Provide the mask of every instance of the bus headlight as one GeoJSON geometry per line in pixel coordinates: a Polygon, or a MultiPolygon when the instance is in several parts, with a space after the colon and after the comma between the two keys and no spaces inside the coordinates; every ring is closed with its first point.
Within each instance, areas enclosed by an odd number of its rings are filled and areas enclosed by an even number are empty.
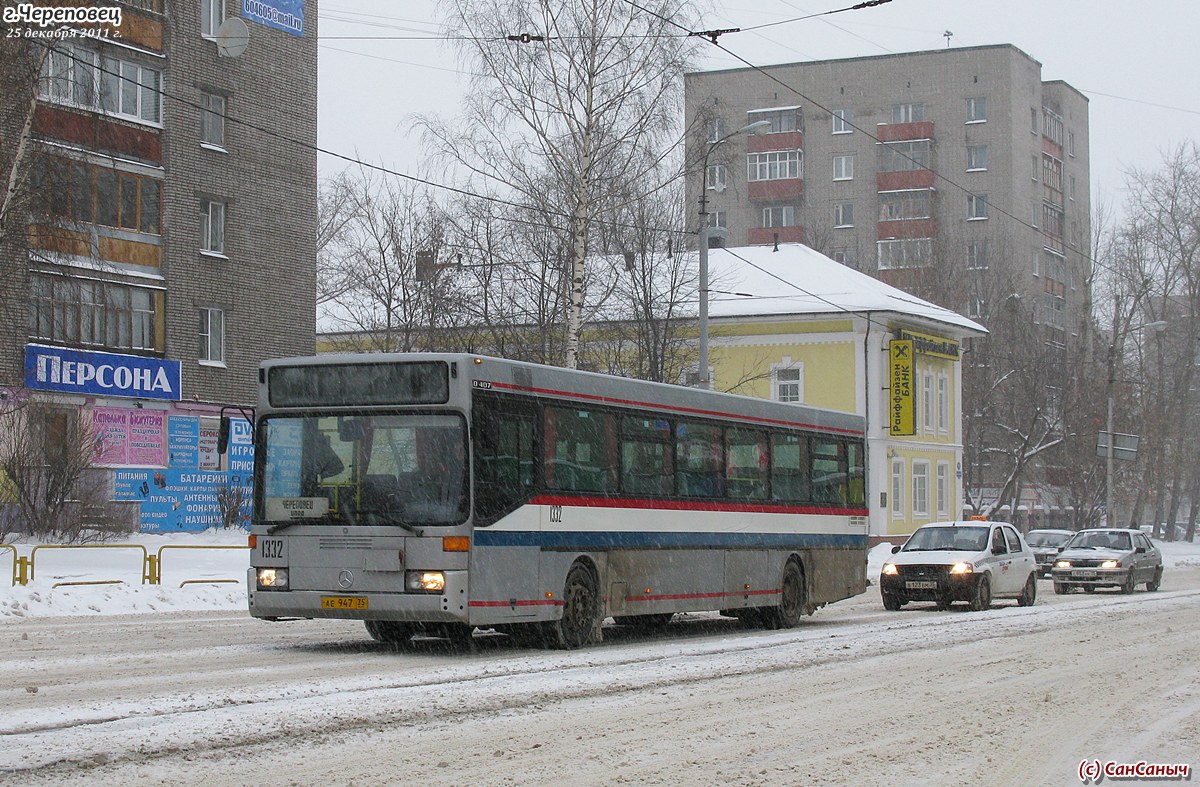
{"type": "Polygon", "coordinates": [[[284,568],[259,568],[257,571],[257,585],[259,589],[287,589],[289,584],[288,579],[288,569],[284,568]]]}
{"type": "Polygon", "coordinates": [[[406,587],[409,591],[436,593],[444,591],[445,587],[445,577],[443,572],[437,571],[406,571],[406,587]]]}

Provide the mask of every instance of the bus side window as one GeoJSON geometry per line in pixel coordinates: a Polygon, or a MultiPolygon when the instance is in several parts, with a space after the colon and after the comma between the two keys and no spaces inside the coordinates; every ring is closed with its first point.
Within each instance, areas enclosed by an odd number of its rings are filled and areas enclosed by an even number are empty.
{"type": "Polygon", "coordinates": [[[475,505],[477,524],[489,524],[531,497],[535,486],[534,455],[534,415],[532,411],[515,411],[499,408],[493,399],[478,396],[473,409],[475,484],[475,505]]]}
{"type": "Polygon", "coordinates": [[[835,504],[844,504],[847,498],[847,484],[846,471],[843,467],[843,446],[838,442],[814,439],[812,446],[812,497],[814,503],[835,504]]]}
{"type": "Polygon", "coordinates": [[[804,436],[792,434],[776,434],[771,436],[772,466],[771,491],[773,499],[789,501],[808,501],[810,497],[808,447],[808,440],[804,436]]]}

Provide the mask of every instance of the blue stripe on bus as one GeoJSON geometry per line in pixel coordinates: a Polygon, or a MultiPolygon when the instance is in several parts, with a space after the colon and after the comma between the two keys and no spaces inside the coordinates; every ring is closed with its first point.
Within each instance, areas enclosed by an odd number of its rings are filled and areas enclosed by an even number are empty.
{"type": "Polygon", "coordinates": [[[619,548],[663,549],[668,548],[865,548],[868,542],[867,535],[845,534],[653,532],[649,531],[509,531],[478,528],[474,531],[474,545],[480,546],[533,547],[556,549],[600,550],[619,548]]]}

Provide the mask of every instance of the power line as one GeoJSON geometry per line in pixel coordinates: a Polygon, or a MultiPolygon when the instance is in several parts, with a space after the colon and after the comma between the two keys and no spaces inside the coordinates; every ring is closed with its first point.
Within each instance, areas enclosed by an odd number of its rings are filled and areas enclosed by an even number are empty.
{"type": "MultiPolygon", "coordinates": [[[[832,115],[832,110],[801,92],[764,69],[725,47],[714,39],[711,44],[753,70],[759,73],[818,109],[832,115]]],[[[1016,216],[1002,207],[988,201],[987,205],[1018,225],[1035,231],[1038,235],[1049,237],[1037,227],[1016,216]]],[[[981,196],[948,177],[928,167],[920,166],[919,169],[927,169],[934,178],[951,186],[968,196],[977,198],[981,196]]],[[[1119,273],[1116,269],[1095,259],[1091,254],[1077,247],[1071,247],[1089,263],[1113,274],[1119,273]]],[[[631,0],[622,1],[673,26],[685,29],[672,19],[666,18],[651,10],[644,8],[631,0]]],[[[862,133],[879,144],[888,145],[882,139],[866,129],[856,125],[851,120],[844,120],[846,125],[862,133]]],[[[915,164],[920,164],[917,160],[902,151],[892,148],[893,152],[915,164]]]]}

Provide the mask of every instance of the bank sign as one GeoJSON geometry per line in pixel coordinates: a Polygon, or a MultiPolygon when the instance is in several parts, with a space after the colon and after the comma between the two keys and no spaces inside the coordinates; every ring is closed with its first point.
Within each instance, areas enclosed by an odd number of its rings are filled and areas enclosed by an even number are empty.
{"type": "Polygon", "coordinates": [[[91,395],[126,397],[177,401],[181,399],[181,366],[179,361],[38,345],[26,345],[25,364],[25,387],[31,389],[91,395]]]}

